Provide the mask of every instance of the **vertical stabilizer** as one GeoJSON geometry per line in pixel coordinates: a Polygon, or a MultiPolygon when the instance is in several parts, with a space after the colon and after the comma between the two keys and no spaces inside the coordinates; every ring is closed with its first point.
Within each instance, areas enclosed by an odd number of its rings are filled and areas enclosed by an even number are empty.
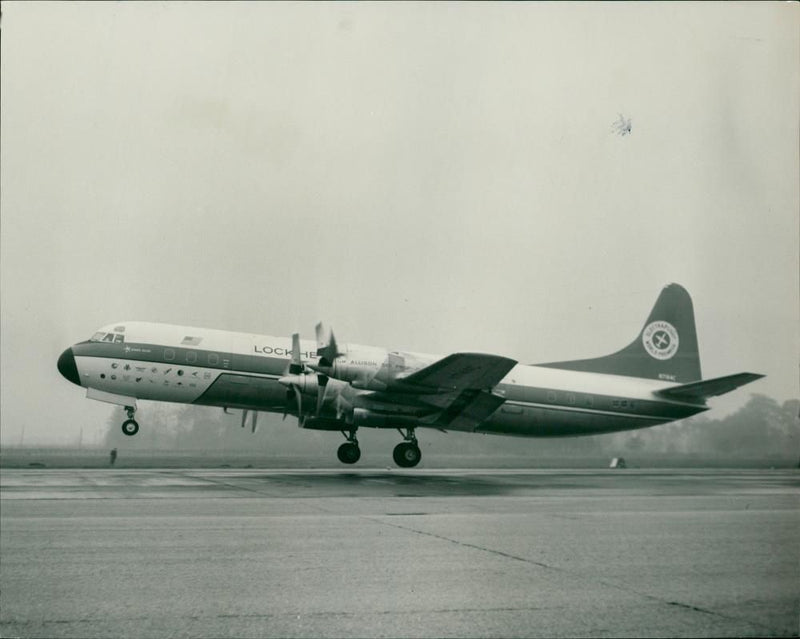
{"type": "Polygon", "coordinates": [[[701,372],[692,301],[690,295],[682,286],[672,283],[663,289],[638,336],[625,348],[613,354],[598,358],[541,364],[537,365],[552,368],[619,375],[684,383],[701,380],[701,372]]]}

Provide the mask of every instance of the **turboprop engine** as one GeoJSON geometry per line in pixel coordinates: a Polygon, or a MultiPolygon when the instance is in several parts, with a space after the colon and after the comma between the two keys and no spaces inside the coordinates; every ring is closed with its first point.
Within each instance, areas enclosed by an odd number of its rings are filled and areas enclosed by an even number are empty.
{"type": "Polygon", "coordinates": [[[398,390],[397,386],[402,386],[403,377],[430,363],[429,359],[412,353],[388,352],[384,349],[353,345],[348,345],[344,352],[340,351],[332,331],[326,334],[321,322],[316,328],[319,360],[308,364],[309,368],[329,378],[346,382],[354,388],[362,390],[384,391],[390,388],[398,390]]]}
{"type": "Polygon", "coordinates": [[[316,417],[325,416],[331,413],[335,414],[336,419],[344,419],[351,422],[355,391],[346,383],[340,380],[330,379],[321,374],[290,374],[279,378],[278,382],[295,394],[298,414],[301,418],[312,414],[316,417]],[[315,408],[307,409],[309,404],[315,408]]]}
{"type": "MultiPolygon", "coordinates": [[[[355,391],[344,381],[333,379],[320,372],[308,373],[301,358],[299,334],[295,333],[292,337],[292,353],[291,360],[285,375],[277,381],[287,389],[287,401],[293,398],[295,402],[295,409],[302,427],[305,419],[311,416],[315,418],[327,417],[333,411],[337,420],[352,421],[352,412],[355,391]],[[314,405],[313,409],[309,410],[309,404],[314,405]]],[[[289,411],[288,406],[284,418],[289,411]]]]}
{"type": "MultiPolygon", "coordinates": [[[[402,392],[404,377],[430,363],[429,358],[411,353],[388,352],[384,349],[350,345],[341,353],[332,331],[327,333],[321,323],[316,326],[317,348],[317,360],[303,362],[300,356],[299,334],[293,334],[292,358],[286,374],[278,380],[287,390],[287,399],[294,399],[301,427],[326,430],[340,428],[343,422],[352,426],[381,427],[417,424],[427,411],[415,415],[399,414],[391,408],[369,409],[360,397],[366,391],[383,391],[390,389],[402,392]]],[[[413,388],[414,392],[419,393],[420,388],[413,388]]]]}
{"type": "Polygon", "coordinates": [[[376,390],[370,387],[370,383],[379,371],[386,358],[387,354],[384,349],[350,345],[341,352],[332,331],[327,332],[320,322],[316,327],[318,361],[307,363],[308,368],[329,378],[336,379],[351,384],[354,388],[376,390]]]}

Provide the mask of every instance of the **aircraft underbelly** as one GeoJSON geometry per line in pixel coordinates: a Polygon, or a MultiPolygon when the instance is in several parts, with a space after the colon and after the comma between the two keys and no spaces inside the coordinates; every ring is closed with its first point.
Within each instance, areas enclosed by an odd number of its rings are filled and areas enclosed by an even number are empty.
{"type": "Polygon", "coordinates": [[[628,415],[609,413],[576,411],[536,406],[503,406],[488,420],[482,423],[475,431],[479,432],[531,437],[562,437],[598,434],[643,428],[671,421],[670,418],[647,417],[639,415],[628,415]]]}
{"type": "Polygon", "coordinates": [[[193,403],[201,405],[219,406],[269,411],[282,411],[287,402],[287,389],[280,385],[276,379],[229,373],[223,373],[193,403]]]}

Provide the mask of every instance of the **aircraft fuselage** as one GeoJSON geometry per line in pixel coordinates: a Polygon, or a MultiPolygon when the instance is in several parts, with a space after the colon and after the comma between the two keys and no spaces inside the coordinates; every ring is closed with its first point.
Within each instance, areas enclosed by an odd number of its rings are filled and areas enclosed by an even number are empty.
{"type": "MultiPolygon", "coordinates": [[[[135,405],[135,399],[173,402],[289,414],[310,413],[311,401],[299,410],[296,400],[278,380],[286,376],[292,353],[292,339],[144,322],[123,322],[100,329],[94,339],[73,345],[59,359],[59,368],[69,380],[86,388],[88,397],[125,406],[135,405]]],[[[588,435],[641,428],[685,418],[708,409],[704,402],[683,402],[661,398],[654,392],[665,387],[664,381],[516,364],[492,391],[504,400],[496,411],[479,424],[425,422],[424,407],[416,411],[413,404],[374,399],[369,392],[353,392],[360,427],[395,428],[409,420],[420,426],[530,437],[553,437],[588,435]]],[[[381,366],[390,355],[387,349],[347,344],[336,362],[340,371],[371,370],[381,366]]],[[[441,359],[437,356],[417,353],[394,353],[409,369],[420,368],[441,359]]],[[[300,356],[306,361],[317,357],[317,343],[304,340],[300,342],[300,356]]],[[[325,403],[317,416],[330,421],[334,430],[337,409],[325,403]]]]}

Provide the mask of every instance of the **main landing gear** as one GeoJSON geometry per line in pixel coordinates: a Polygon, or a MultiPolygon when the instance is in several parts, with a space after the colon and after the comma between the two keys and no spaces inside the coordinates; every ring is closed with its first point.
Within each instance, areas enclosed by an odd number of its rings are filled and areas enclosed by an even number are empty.
{"type": "Polygon", "coordinates": [[[413,428],[408,428],[405,433],[400,429],[397,430],[404,436],[405,441],[397,445],[394,449],[393,454],[393,458],[396,464],[401,467],[408,468],[416,466],[421,461],[421,453],[413,428]]]}
{"type": "Polygon", "coordinates": [[[127,436],[133,436],[137,434],[139,430],[139,425],[133,418],[135,414],[135,408],[130,406],[126,406],[125,408],[128,419],[122,423],[121,429],[123,433],[127,436]]]}
{"type": "MultiPolygon", "coordinates": [[[[393,455],[394,460],[397,465],[404,468],[409,468],[417,466],[421,459],[421,452],[413,428],[407,428],[405,431],[398,429],[405,441],[400,443],[394,448],[393,455]]],[[[355,430],[342,432],[347,441],[340,446],[337,451],[338,458],[342,463],[349,464],[354,464],[360,460],[361,453],[355,430]]]]}
{"type": "Polygon", "coordinates": [[[354,430],[347,433],[341,431],[348,441],[343,444],[338,448],[337,453],[339,459],[342,463],[349,464],[354,464],[360,460],[361,452],[354,430]]]}

